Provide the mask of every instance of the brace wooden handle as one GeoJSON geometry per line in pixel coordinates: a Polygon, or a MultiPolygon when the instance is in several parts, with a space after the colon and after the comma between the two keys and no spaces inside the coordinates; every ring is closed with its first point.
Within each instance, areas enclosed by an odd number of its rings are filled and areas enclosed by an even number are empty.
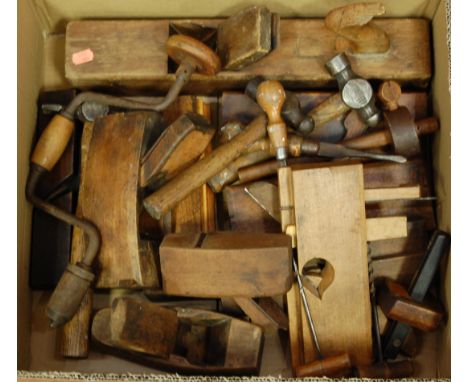
{"type": "Polygon", "coordinates": [[[31,162],[41,166],[49,171],[51,171],[62,155],[66,148],[73,132],[74,128],[74,122],[71,120],[57,113],[53,118],[43,132],[36,145],[31,158],[31,162]]]}
{"type": "Polygon", "coordinates": [[[257,93],[257,102],[267,115],[269,120],[267,130],[268,128],[268,134],[274,148],[278,153],[278,149],[287,147],[287,128],[281,116],[281,111],[286,98],[286,95],[283,87],[279,81],[268,80],[261,83],[258,88],[257,93]]]}
{"type": "Polygon", "coordinates": [[[295,377],[313,377],[332,376],[339,373],[350,370],[352,366],[350,358],[348,354],[344,353],[336,356],[329,357],[319,360],[314,361],[308,364],[302,365],[295,369],[295,377]]]}
{"type": "Polygon", "coordinates": [[[327,98],[325,101],[324,101],[318,105],[308,113],[308,116],[313,119],[314,123],[314,128],[321,126],[345,113],[350,109],[343,101],[339,92],[327,98]]]}
{"type": "Polygon", "coordinates": [[[194,69],[196,71],[202,74],[210,75],[214,75],[220,71],[221,67],[221,63],[219,57],[206,45],[200,41],[185,35],[173,35],[166,41],[166,49],[169,56],[179,64],[184,62],[190,64],[194,69]]]}
{"type": "Polygon", "coordinates": [[[232,161],[241,155],[244,150],[255,141],[263,137],[266,133],[266,117],[262,114],[249,124],[245,130],[229,142],[218,147],[204,158],[197,162],[175,177],[151,195],[144,199],[144,206],[150,215],[155,219],[159,219],[168,211],[192,191],[206,182],[221,171],[232,161]]]}

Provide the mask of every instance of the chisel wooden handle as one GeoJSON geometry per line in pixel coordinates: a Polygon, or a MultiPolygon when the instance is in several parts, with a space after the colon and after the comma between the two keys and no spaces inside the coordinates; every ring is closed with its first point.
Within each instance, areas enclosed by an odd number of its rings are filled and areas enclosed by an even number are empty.
{"type": "Polygon", "coordinates": [[[205,183],[212,177],[221,171],[232,161],[241,155],[246,148],[257,140],[265,136],[267,121],[266,116],[262,114],[249,124],[244,131],[227,143],[218,147],[208,155],[185,170],[152,194],[145,198],[143,204],[150,215],[155,219],[159,219],[168,211],[191,192],[198,187],[205,183]]]}
{"type": "Polygon", "coordinates": [[[53,168],[60,158],[65,150],[72,135],[74,128],[74,122],[71,120],[57,113],[53,118],[43,132],[37,143],[32,155],[31,160],[34,163],[49,171],[53,168]]]}

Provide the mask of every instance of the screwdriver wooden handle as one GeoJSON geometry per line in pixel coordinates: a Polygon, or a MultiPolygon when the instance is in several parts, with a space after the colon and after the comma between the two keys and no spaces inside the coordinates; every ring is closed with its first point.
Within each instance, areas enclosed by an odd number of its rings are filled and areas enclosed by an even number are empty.
{"type": "Polygon", "coordinates": [[[328,357],[324,359],[320,359],[304,365],[299,366],[295,370],[295,377],[312,377],[333,376],[339,373],[350,370],[352,366],[349,354],[345,353],[335,356],[328,357]]]}
{"type": "Polygon", "coordinates": [[[310,111],[307,115],[314,121],[314,128],[319,127],[334,119],[347,112],[350,108],[343,102],[340,91],[339,92],[329,97],[310,111]]]}
{"type": "Polygon", "coordinates": [[[267,121],[265,115],[262,114],[249,124],[244,131],[227,143],[218,147],[205,157],[182,172],[152,194],[145,198],[143,204],[150,215],[155,219],[159,219],[180,201],[195,189],[199,187],[221,171],[232,161],[241,155],[247,147],[257,140],[265,136],[267,121]]]}
{"type": "Polygon", "coordinates": [[[36,164],[50,171],[51,171],[62,155],[66,148],[74,130],[74,122],[71,120],[57,113],[53,118],[43,132],[36,145],[31,158],[31,162],[36,164]]]}
{"type": "Polygon", "coordinates": [[[283,87],[279,81],[268,80],[261,83],[258,88],[257,93],[257,101],[260,106],[268,116],[268,135],[276,152],[277,159],[285,159],[287,155],[287,128],[281,116],[281,111],[286,98],[286,94],[283,87]]]}

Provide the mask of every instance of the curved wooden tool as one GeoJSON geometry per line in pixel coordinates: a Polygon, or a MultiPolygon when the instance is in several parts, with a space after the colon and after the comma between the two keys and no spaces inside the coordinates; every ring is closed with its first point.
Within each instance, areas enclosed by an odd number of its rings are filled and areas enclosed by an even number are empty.
{"type": "Polygon", "coordinates": [[[276,153],[276,157],[279,161],[287,158],[287,130],[286,125],[282,119],[281,112],[286,96],[284,89],[279,81],[268,80],[261,83],[258,87],[256,98],[258,103],[268,116],[269,121],[267,128],[268,134],[276,153]]]}
{"type": "Polygon", "coordinates": [[[338,36],[335,43],[335,48],[338,52],[347,51],[351,53],[383,53],[389,50],[390,44],[389,38],[386,33],[371,21],[374,16],[379,16],[385,14],[385,9],[383,5],[379,3],[354,3],[335,9],[328,13],[325,19],[325,23],[326,27],[335,32],[338,36]]]}
{"type": "Polygon", "coordinates": [[[221,171],[232,161],[241,155],[246,148],[254,142],[266,134],[266,116],[260,115],[247,126],[245,130],[229,142],[218,147],[205,157],[180,173],[152,194],[144,199],[144,206],[150,215],[155,219],[159,219],[192,191],[203,184],[221,171]]]}

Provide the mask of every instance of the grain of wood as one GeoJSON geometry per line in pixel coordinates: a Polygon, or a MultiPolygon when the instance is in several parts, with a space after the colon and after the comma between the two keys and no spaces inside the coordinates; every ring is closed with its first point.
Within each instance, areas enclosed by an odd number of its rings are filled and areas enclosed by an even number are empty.
{"type": "Polygon", "coordinates": [[[289,341],[291,357],[291,364],[293,371],[299,366],[304,364],[304,350],[303,331],[302,324],[301,303],[297,282],[294,282],[292,287],[287,294],[287,302],[289,325],[289,341]]]}
{"type": "MultiPolygon", "coordinates": [[[[329,262],[334,269],[335,275],[334,281],[320,300],[306,291],[323,355],[326,357],[334,354],[348,353],[354,363],[361,364],[370,364],[372,356],[371,310],[370,305],[366,239],[367,241],[364,201],[363,165],[351,165],[298,171],[293,172],[294,198],[295,202],[299,271],[312,258],[321,258],[329,262]]],[[[304,362],[308,363],[318,358],[308,327],[303,325],[304,351],[304,362]]],[[[302,308],[302,322],[306,317],[302,308]]]]}
{"type": "Polygon", "coordinates": [[[260,307],[258,303],[251,298],[245,297],[235,297],[234,300],[244,312],[244,313],[248,315],[252,323],[256,324],[260,326],[265,330],[277,330],[279,327],[278,323],[271,317],[260,307]]]}
{"type": "Polygon", "coordinates": [[[366,219],[367,233],[367,241],[381,240],[399,238],[407,236],[407,220],[406,216],[396,216],[394,217],[390,217],[372,218],[366,219]]]}
{"type": "Polygon", "coordinates": [[[365,201],[368,202],[387,200],[405,199],[409,199],[418,198],[421,196],[420,186],[409,186],[407,187],[395,187],[389,188],[367,189],[365,191],[365,201]]]}

